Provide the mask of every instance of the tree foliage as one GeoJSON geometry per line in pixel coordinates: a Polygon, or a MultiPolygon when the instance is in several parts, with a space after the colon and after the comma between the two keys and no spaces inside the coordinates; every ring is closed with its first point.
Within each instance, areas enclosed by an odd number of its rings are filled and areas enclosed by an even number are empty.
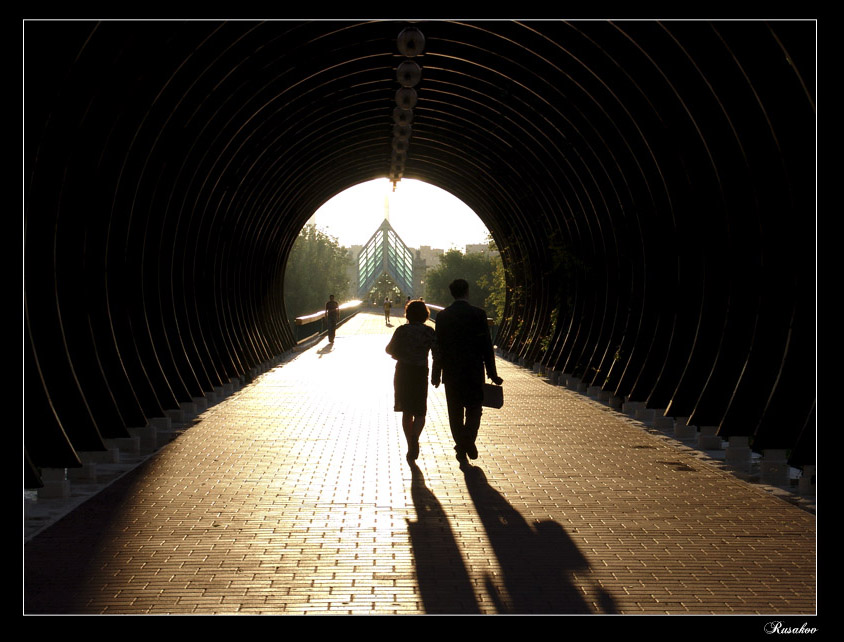
{"type": "Polygon", "coordinates": [[[488,314],[498,322],[503,314],[505,294],[504,271],[501,259],[497,256],[487,256],[481,253],[464,253],[453,248],[443,254],[437,267],[427,271],[425,292],[426,301],[443,306],[449,305],[453,299],[447,286],[455,279],[463,277],[469,284],[469,301],[474,305],[485,308],[488,314]]]}
{"type": "Polygon", "coordinates": [[[297,317],[322,310],[330,294],[334,294],[336,299],[342,302],[350,296],[350,282],[348,268],[352,261],[347,249],[339,245],[337,239],[326,234],[314,225],[306,225],[301,231],[291,250],[287,263],[284,284],[285,304],[290,322],[297,317]]]}
{"type": "Polygon", "coordinates": [[[498,256],[490,259],[493,265],[492,272],[482,276],[477,283],[478,287],[484,291],[488,292],[484,304],[488,314],[494,319],[495,323],[500,323],[503,317],[506,303],[506,284],[505,271],[502,260],[498,256]]]}

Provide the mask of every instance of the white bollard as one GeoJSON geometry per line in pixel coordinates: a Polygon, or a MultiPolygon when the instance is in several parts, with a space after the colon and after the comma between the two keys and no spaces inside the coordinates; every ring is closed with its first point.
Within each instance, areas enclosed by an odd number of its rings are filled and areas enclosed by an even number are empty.
{"type": "Polygon", "coordinates": [[[787,454],[785,449],[767,449],[763,451],[763,455],[760,467],[760,479],[763,483],[775,486],[787,486],[789,483],[789,469],[787,461],[787,454]]]}
{"type": "Polygon", "coordinates": [[[41,470],[41,479],[43,486],[37,490],[37,494],[38,498],[50,499],[59,498],[66,498],[70,497],[70,483],[67,478],[67,469],[63,468],[45,468],[41,470]]]}
{"type": "Polygon", "coordinates": [[[697,434],[697,427],[689,424],[688,425],[689,417],[676,417],[674,423],[674,435],[681,439],[696,438],[697,434]]]}
{"type": "Polygon", "coordinates": [[[625,401],[622,405],[622,413],[635,417],[637,412],[642,408],[644,408],[644,403],[636,401],[625,401]]]}
{"type": "Polygon", "coordinates": [[[745,472],[750,470],[752,462],[752,454],[749,442],[750,440],[748,436],[730,436],[728,439],[728,445],[725,452],[725,460],[727,464],[736,469],[745,472]]]}
{"type": "Polygon", "coordinates": [[[674,417],[665,416],[666,409],[662,408],[654,410],[654,427],[660,430],[668,430],[674,428],[675,421],[674,417]]]}
{"type": "Polygon", "coordinates": [[[812,465],[803,466],[802,474],[798,481],[798,492],[803,495],[815,495],[816,466],[812,465]]]}
{"type": "Polygon", "coordinates": [[[722,441],[721,437],[717,435],[718,430],[718,426],[700,426],[698,433],[698,438],[697,443],[699,448],[706,450],[720,450],[722,447],[722,441]]]}

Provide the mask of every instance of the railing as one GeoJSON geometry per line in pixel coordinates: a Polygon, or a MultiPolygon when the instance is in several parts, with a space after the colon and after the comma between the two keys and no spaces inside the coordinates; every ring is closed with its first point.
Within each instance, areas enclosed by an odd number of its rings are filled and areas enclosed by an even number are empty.
{"type": "Polygon", "coordinates": [[[436,316],[438,312],[443,310],[444,307],[434,304],[426,303],[426,307],[428,308],[431,321],[436,321],[436,316]]]}
{"type": "MultiPolygon", "coordinates": [[[[320,311],[309,315],[302,316],[295,319],[295,335],[297,343],[301,343],[327,331],[327,326],[325,321],[326,313],[324,309],[320,311]]],[[[363,302],[359,300],[353,300],[340,304],[339,309],[340,317],[337,324],[338,327],[358,312],[363,302]]]]}
{"type": "MultiPolygon", "coordinates": [[[[295,336],[297,343],[301,343],[327,331],[325,320],[325,309],[312,314],[295,318],[295,336]]],[[[364,302],[360,300],[352,300],[339,305],[340,317],[337,327],[359,312],[364,302]]],[[[445,307],[425,302],[429,312],[431,321],[436,322],[437,313],[442,311],[445,307]]],[[[497,328],[493,319],[488,318],[491,334],[494,339],[497,328]]],[[[380,304],[375,303],[375,308],[380,308],[380,304]]]]}

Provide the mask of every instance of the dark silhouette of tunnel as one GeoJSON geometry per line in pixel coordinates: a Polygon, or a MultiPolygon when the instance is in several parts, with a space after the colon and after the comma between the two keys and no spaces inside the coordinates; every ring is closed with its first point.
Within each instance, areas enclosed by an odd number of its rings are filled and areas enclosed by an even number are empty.
{"type": "Polygon", "coordinates": [[[752,437],[753,449],[786,448],[795,467],[815,462],[815,24],[811,21],[645,21],[314,21],[29,21],[24,23],[25,229],[25,465],[27,486],[38,487],[43,469],[79,466],[81,456],[247,373],[294,346],[281,291],[286,258],[301,227],[320,205],[349,186],[379,177],[420,179],[448,191],[472,207],[493,234],[507,271],[507,307],[495,341],[508,354],[583,378],[584,382],[695,425],[718,426],[719,435],[752,437]]]}

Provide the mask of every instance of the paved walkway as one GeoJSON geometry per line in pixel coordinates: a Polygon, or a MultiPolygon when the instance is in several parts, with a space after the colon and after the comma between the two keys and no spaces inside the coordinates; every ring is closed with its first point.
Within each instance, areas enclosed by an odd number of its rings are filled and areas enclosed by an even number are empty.
{"type": "Polygon", "coordinates": [[[443,389],[430,389],[428,419],[417,467],[407,465],[399,415],[392,411],[392,361],[384,352],[388,331],[381,316],[360,314],[342,327],[332,349],[325,341],[267,373],[200,416],[195,424],[162,450],[25,544],[24,612],[34,614],[704,614],[815,614],[815,516],[734,476],[620,414],[502,360],[498,368],[505,381],[505,408],[485,411],[479,443],[480,458],[462,471],[452,452],[443,389]]]}

